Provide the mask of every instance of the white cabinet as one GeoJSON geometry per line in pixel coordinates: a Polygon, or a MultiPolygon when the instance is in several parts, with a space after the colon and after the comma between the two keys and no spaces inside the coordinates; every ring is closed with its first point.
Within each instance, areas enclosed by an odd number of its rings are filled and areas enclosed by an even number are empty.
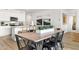
{"type": "Polygon", "coordinates": [[[0,37],[5,36],[11,34],[11,27],[9,26],[0,26],[0,37]]]}
{"type": "Polygon", "coordinates": [[[40,34],[40,35],[48,33],[50,33],[54,32],[54,28],[50,28],[48,29],[40,30],[36,30],[36,33],[40,34]]]}
{"type": "Polygon", "coordinates": [[[0,21],[10,21],[10,17],[17,17],[18,19],[18,21],[25,21],[25,12],[12,11],[7,10],[6,12],[6,10],[2,11],[0,9],[0,21]]]}
{"type": "Polygon", "coordinates": [[[15,34],[18,34],[19,31],[25,30],[27,29],[22,26],[11,26],[11,29],[12,35],[11,35],[13,40],[16,41],[15,34]]]}

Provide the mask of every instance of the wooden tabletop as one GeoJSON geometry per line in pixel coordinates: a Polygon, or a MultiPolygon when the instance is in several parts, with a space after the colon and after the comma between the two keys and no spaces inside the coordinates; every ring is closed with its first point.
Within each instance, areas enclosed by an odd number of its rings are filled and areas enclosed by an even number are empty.
{"type": "MultiPolygon", "coordinates": [[[[46,39],[51,37],[54,33],[51,32],[47,33],[41,35],[35,32],[23,32],[25,33],[21,33],[17,34],[17,35],[29,40],[36,42],[38,42],[46,39]]],[[[55,34],[57,32],[60,32],[60,30],[56,31],[55,30],[55,34]]]]}

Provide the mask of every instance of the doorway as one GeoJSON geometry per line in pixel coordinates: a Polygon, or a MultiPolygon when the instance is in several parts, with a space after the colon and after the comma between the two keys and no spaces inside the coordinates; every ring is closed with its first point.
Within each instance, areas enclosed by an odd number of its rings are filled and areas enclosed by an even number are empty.
{"type": "Polygon", "coordinates": [[[72,30],[76,30],[76,23],[77,21],[76,16],[73,16],[73,21],[72,30]]]}
{"type": "Polygon", "coordinates": [[[66,31],[68,32],[71,32],[76,31],[76,22],[77,24],[76,16],[72,16],[68,15],[69,16],[64,15],[63,18],[63,25],[67,26],[66,27],[66,31]]]}

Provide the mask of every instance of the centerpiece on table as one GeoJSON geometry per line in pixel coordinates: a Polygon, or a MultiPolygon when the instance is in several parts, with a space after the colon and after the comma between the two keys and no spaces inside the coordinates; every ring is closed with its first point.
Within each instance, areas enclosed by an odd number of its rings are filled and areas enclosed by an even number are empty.
{"type": "Polygon", "coordinates": [[[35,31],[37,32],[35,33],[42,34],[49,33],[50,32],[54,32],[54,30],[53,26],[41,26],[37,28],[39,29],[35,31]]]}

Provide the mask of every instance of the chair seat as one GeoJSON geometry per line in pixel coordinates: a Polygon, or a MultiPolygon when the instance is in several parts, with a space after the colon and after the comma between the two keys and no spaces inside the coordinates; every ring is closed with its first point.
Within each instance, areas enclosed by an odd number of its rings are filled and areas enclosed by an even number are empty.
{"type": "Polygon", "coordinates": [[[56,43],[51,41],[47,43],[44,45],[54,46],[55,44],[56,43]]]}
{"type": "Polygon", "coordinates": [[[51,50],[51,47],[55,47],[55,42],[50,42],[43,44],[43,48],[47,48],[51,50]]]}

